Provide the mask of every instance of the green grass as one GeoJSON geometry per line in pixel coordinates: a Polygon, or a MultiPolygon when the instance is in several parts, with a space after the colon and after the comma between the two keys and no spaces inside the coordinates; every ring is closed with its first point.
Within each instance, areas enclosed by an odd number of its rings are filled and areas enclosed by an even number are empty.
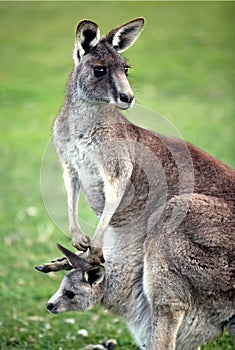
{"type": "MultiPolygon", "coordinates": [[[[90,343],[97,343],[112,337],[118,340],[118,350],[136,349],[127,330],[121,320],[108,314],[101,308],[83,313],[75,313],[53,316],[48,314],[45,307],[47,301],[57,288],[63,274],[46,276],[34,271],[33,266],[58,255],[55,245],[57,241],[70,246],[70,239],[55,226],[44,207],[40,189],[40,167],[43,154],[50,137],[53,120],[63,101],[64,86],[72,65],[71,61],[75,25],[81,18],[89,18],[98,22],[104,32],[121,23],[137,16],[145,16],[147,21],[146,27],[139,40],[125,55],[133,66],[129,77],[140,103],[159,112],[173,123],[183,138],[197,145],[231,166],[235,167],[234,146],[235,110],[233,85],[234,81],[234,16],[235,4],[231,2],[41,2],[0,2],[0,35],[1,59],[0,100],[1,160],[0,175],[1,179],[0,208],[1,245],[0,266],[0,349],[37,350],[62,350],[80,349],[90,343]],[[76,333],[81,328],[88,329],[89,338],[83,338],[76,333]],[[76,319],[75,324],[66,323],[67,318],[76,319]]],[[[219,341],[202,349],[228,350],[233,348],[233,342],[227,334],[219,341]]],[[[81,203],[82,218],[94,225],[94,219],[89,210],[81,203]]],[[[151,122],[151,129],[159,130],[157,123],[151,122]]]]}

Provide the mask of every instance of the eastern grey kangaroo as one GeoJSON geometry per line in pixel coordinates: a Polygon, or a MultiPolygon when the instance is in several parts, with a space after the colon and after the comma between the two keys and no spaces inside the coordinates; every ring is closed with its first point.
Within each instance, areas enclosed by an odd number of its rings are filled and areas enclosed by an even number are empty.
{"type": "Polygon", "coordinates": [[[74,247],[87,252],[79,256],[61,248],[68,259],[39,267],[44,272],[63,268],[68,269],[75,268],[64,278],[60,290],[49,300],[48,309],[54,313],[70,310],[83,310],[101,302],[112,311],[122,316],[126,321],[140,348],[150,350],[196,350],[202,344],[219,336],[226,324],[234,334],[233,322],[235,309],[235,171],[192,145],[145,130],[127,121],[118,110],[130,108],[134,102],[134,96],[127,79],[128,62],[119,54],[132,44],[141,32],[144,22],[143,18],[137,18],[120,26],[101,38],[97,24],[87,20],[80,22],[77,28],[74,55],[75,66],[69,80],[65,103],[55,122],[53,136],[55,148],[64,169],[65,181],[68,197],[68,208],[70,229],[74,247]],[[77,203],[80,190],[84,193],[86,200],[101,218],[94,236],[90,241],[80,230],[77,219],[77,203]],[[100,265],[103,253],[105,261],[104,267],[100,265]]]}
{"type": "MultiPolygon", "coordinates": [[[[65,102],[63,107],[54,124],[53,137],[55,147],[64,170],[65,185],[67,189],[69,224],[74,246],[80,250],[86,250],[89,246],[99,251],[102,246],[103,233],[109,225],[118,227],[127,221],[131,222],[135,207],[139,205],[143,209],[149,189],[146,177],[150,177],[154,164],[160,161],[159,172],[153,175],[151,186],[155,187],[153,196],[157,203],[153,204],[152,213],[165,202],[167,198],[179,194],[179,167],[172,155],[172,148],[180,151],[183,147],[181,142],[169,140],[142,129],[128,122],[118,110],[126,109],[134,104],[134,95],[127,80],[128,63],[119,53],[125,50],[135,41],[142,29],[144,22],[144,18],[137,18],[115,29],[100,39],[100,32],[98,26],[93,22],[86,20],[80,22],[77,28],[74,55],[74,61],[75,65],[69,80],[65,102]],[[99,223],[91,243],[87,237],[80,230],[77,219],[77,204],[80,189],[83,193],[87,201],[100,217],[99,223]],[[141,169],[143,162],[145,166],[145,175],[141,169]],[[128,203],[130,197],[134,198],[132,203],[128,203]],[[133,187],[135,192],[133,196],[133,187]]],[[[194,192],[219,197],[230,201],[234,201],[234,172],[224,165],[193,146],[188,145],[194,168],[194,174],[193,178],[189,168],[187,159],[181,159],[181,167],[184,173],[184,193],[191,192],[193,179],[195,183],[194,192]]],[[[147,221],[149,215],[145,212],[147,221]]],[[[139,213],[133,215],[138,217],[139,213]]]]}

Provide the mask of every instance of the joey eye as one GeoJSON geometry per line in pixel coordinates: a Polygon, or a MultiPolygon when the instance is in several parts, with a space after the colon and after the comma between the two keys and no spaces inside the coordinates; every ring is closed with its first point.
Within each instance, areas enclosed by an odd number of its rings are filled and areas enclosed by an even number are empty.
{"type": "Polygon", "coordinates": [[[94,68],[94,74],[96,77],[100,77],[104,76],[107,72],[107,67],[103,66],[97,66],[95,67],[94,68]]]}
{"type": "Polygon", "coordinates": [[[129,67],[127,66],[125,66],[124,69],[126,75],[128,75],[128,73],[129,67]]]}
{"type": "Polygon", "coordinates": [[[75,293],[72,293],[74,292],[67,290],[69,291],[67,291],[63,294],[70,299],[73,299],[75,297],[75,293]]]}

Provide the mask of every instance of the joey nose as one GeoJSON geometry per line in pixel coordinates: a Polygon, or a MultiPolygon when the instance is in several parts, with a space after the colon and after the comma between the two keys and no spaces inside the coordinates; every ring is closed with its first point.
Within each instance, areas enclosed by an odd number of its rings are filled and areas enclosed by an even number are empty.
{"type": "Polygon", "coordinates": [[[121,102],[126,103],[131,103],[133,101],[134,97],[135,96],[128,96],[128,95],[124,93],[120,93],[119,97],[121,102]]]}
{"type": "Polygon", "coordinates": [[[47,309],[48,311],[52,311],[53,307],[54,307],[53,303],[48,303],[47,305],[47,309]]]}

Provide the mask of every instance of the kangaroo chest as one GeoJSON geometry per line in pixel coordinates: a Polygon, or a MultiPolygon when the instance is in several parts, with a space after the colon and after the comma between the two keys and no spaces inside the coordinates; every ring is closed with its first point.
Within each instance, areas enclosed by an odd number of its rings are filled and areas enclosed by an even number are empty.
{"type": "Polygon", "coordinates": [[[63,149],[59,151],[59,156],[63,164],[65,164],[72,171],[78,174],[80,187],[89,206],[93,208],[98,214],[102,212],[104,205],[104,192],[103,194],[104,181],[101,175],[102,163],[101,156],[98,148],[95,144],[91,142],[90,138],[85,136],[83,137],[79,136],[81,137],[70,138],[67,142],[63,144],[63,149]]]}

